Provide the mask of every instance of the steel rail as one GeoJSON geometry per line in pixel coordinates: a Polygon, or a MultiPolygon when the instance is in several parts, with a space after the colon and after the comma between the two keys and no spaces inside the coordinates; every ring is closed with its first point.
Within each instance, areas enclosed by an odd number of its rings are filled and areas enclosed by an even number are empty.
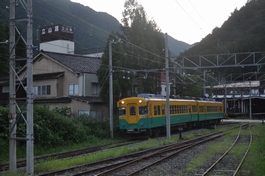
{"type": "Polygon", "coordinates": [[[235,172],[233,176],[237,176],[236,175],[241,167],[241,166],[243,163],[246,157],[247,156],[251,146],[253,139],[253,137],[251,131],[251,127],[254,125],[250,125],[249,128],[250,135],[249,133],[250,137],[250,139],[248,147],[242,159],[235,172]]]}
{"type": "Polygon", "coordinates": [[[228,152],[232,149],[238,140],[240,136],[241,132],[241,129],[247,126],[248,125],[250,124],[244,124],[242,125],[241,125],[238,133],[236,138],[232,144],[221,157],[219,157],[206,171],[201,175],[203,176],[207,175],[217,164],[218,163],[225,157],[223,156],[226,156],[228,152]]]}
{"type": "MultiPolygon", "coordinates": [[[[137,170],[132,173],[125,175],[133,175],[147,168],[152,166],[177,154],[181,152],[182,151],[186,150],[195,146],[202,143],[207,142],[216,138],[223,136],[226,133],[219,133],[221,134],[216,134],[205,139],[203,139],[197,142],[190,144],[187,146],[185,146],[169,155],[164,157],[159,160],[152,163],[137,170]]],[[[125,164],[119,166],[98,174],[95,175],[97,176],[101,176],[106,175],[121,169],[129,165],[140,161],[143,159],[159,154],[162,152],[167,152],[177,150],[173,147],[175,146],[170,146],[169,148],[165,148],[150,154],[148,154],[144,156],[137,158],[134,160],[125,164]]]]}

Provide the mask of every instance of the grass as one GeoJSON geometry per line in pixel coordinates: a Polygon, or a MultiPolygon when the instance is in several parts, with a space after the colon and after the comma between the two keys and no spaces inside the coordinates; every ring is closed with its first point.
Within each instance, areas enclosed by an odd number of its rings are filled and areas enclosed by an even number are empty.
{"type": "MultiPolygon", "coordinates": [[[[141,143],[137,145],[133,145],[130,147],[121,147],[103,151],[86,156],[83,156],[78,158],[74,158],[70,160],[67,159],[59,160],[44,161],[38,164],[35,168],[36,172],[44,172],[54,170],[63,169],[65,168],[83,164],[88,163],[95,162],[104,159],[121,156],[130,153],[148,149],[154,148],[175,142],[179,140],[178,135],[176,135],[171,137],[170,139],[166,138],[162,139],[164,140],[150,139],[145,142],[141,143]]],[[[195,137],[199,135],[202,135],[213,132],[212,130],[203,130],[203,132],[199,131],[201,132],[197,134],[192,133],[188,135],[184,135],[185,139],[189,139],[195,137]]],[[[228,128],[226,127],[222,127],[218,129],[217,128],[217,132],[223,130],[228,128]]]]}
{"type": "Polygon", "coordinates": [[[193,171],[195,171],[202,167],[206,164],[209,159],[216,155],[220,155],[223,154],[230,145],[229,145],[231,142],[231,138],[226,136],[224,136],[224,141],[222,141],[210,144],[207,147],[198,157],[193,159],[190,164],[186,167],[186,172],[189,173],[193,171]]]}
{"type": "Polygon", "coordinates": [[[154,139],[150,139],[145,142],[141,143],[137,145],[133,145],[129,147],[125,146],[117,148],[110,149],[95,153],[89,155],[71,159],[72,160],[66,159],[60,160],[56,160],[44,161],[39,164],[35,167],[36,172],[44,172],[54,170],[62,169],[78,165],[90,163],[109,158],[116,157],[135,152],[148,149],[159,147],[159,146],[167,144],[178,141],[178,137],[173,137],[170,139],[158,140],[154,139]]]}
{"type": "Polygon", "coordinates": [[[253,140],[253,142],[249,151],[249,153],[247,157],[246,156],[246,161],[243,163],[242,168],[244,168],[239,171],[243,174],[241,175],[245,174],[245,171],[250,171],[249,175],[264,176],[265,172],[265,129],[265,125],[263,125],[259,123],[260,124],[254,124],[254,126],[252,130],[253,140]]]}
{"type": "MultiPolygon", "coordinates": [[[[64,152],[86,148],[98,146],[111,145],[120,142],[124,141],[124,139],[99,139],[97,140],[84,142],[82,143],[77,143],[66,146],[57,147],[45,148],[34,146],[34,155],[37,156],[55,153],[64,152]]],[[[17,148],[17,156],[18,160],[26,157],[26,147],[24,146],[19,145],[17,148]]],[[[8,162],[9,158],[7,157],[9,157],[8,152],[5,157],[4,155],[1,159],[2,164],[3,163],[8,162]]],[[[10,146],[6,146],[7,149],[10,146]]],[[[19,143],[20,142],[16,143],[19,144],[19,143]]]]}
{"type": "MultiPolygon", "coordinates": [[[[263,176],[265,172],[265,149],[264,151],[265,145],[265,125],[255,123],[252,129],[253,138],[254,140],[252,144],[249,152],[246,159],[241,167],[239,175],[245,175],[247,170],[247,175],[263,176]]],[[[204,166],[204,164],[214,156],[219,154],[220,155],[224,153],[231,145],[231,142],[233,142],[238,132],[238,128],[229,133],[229,134],[224,136],[223,141],[214,143],[208,145],[204,152],[198,155],[198,157],[194,158],[187,167],[186,170],[187,173],[193,172],[204,166]]],[[[237,145],[234,149],[229,152],[229,154],[234,156],[240,160],[241,160],[246,150],[247,150],[248,144],[242,144],[241,145],[237,145]]],[[[241,134],[246,136],[250,135],[248,130],[241,130],[241,134]]]]}
{"type": "MultiPolygon", "coordinates": [[[[61,169],[74,166],[93,162],[113,157],[119,156],[138,151],[153,148],[178,141],[178,135],[173,135],[170,140],[166,138],[162,140],[152,139],[147,140],[149,141],[128,147],[122,147],[106,150],[77,158],[57,160],[46,160],[38,163],[38,165],[35,165],[35,173],[49,171],[61,169]]],[[[255,126],[252,131],[254,136],[254,140],[249,154],[246,161],[242,167],[254,173],[250,175],[262,175],[265,171],[263,167],[265,164],[265,125],[258,124],[254,124],[255,126]],[[253,167],[255,169],[253,172],[253,167]]],[[[226,149],[230,147],[231,143],[234,139],[233,135],[234,137],[238,132],[237,128],[227,135],[225,136],[223,142],[219,142],[209,145],[207,149],[196,158],[187,166],[186,171],[187,173],[195,171],[203,165],[205,161],[210,158],[217,153],[222,154],[226,149]]],[[[80,148],[96,146],[98,144],[104,145],[105,144],[112,144],[120,140],[106,139],[92,145],[88,143],[79,144],[75,144],[66,148],[50,149],[47,153],[59,152],[80,148]]],[[[182,136],[186,139],[192,138],[198,136],[199,134],[190,133],[192,134],[182,136]]],[[[225,131],[228,127],[219,126],[215,131],[225,131]]],[[[209,133],[213,132],[213,130],[204,130],[200,135],[209,133]]],[[[239,147],[237,151],[245,151],[246,147],[239,147]]],[[[18,173],[17,176],[22,176],[27,175],[22,173],[18,173]]],[[[3,174],[3,176],[12,176],[12,174],[3,174]]],[[[237,152],[234,152],[235,155],[238,155],[237,152]]],[[[245,133],[243,129],[241,133],[245,133]]],[[[45,152],[44,150],[39,153],[45,152]]],[[[248,136],[248,133],[244,134],[248,136]]]]}

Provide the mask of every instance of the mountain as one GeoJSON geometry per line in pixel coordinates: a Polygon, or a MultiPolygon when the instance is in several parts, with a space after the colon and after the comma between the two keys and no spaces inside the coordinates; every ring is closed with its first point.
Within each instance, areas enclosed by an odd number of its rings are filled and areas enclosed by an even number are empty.
{"type": "MultiPolygon", "coordinates": [[[[121,33],[120,24],[118,20],[112,16],[104,12],[97,12],[89,7],[78,3],[72,2],[69,0],[33,0],[33,12],[34,44],[36,46],[38,46],[39,40],[38,36],[40,27],[49,26],[55,24],[62,24],[67,25],[74,26],[74,30],[75,36],[74,35],[76,53],[80,54],[84,54],[102,51],[106,45],[107,38],[112,31],[121,33]]],[[[189,44],[173,39],[171,36],[169,39],[169,47],[172,52],[175,56],[191,47],[189,44]]],[[[8,1],[2,1],[0,5],[0,12],[4,12],[0,18],[5,18],[6,23],[8,23],[9,15],[8,10],[6,10],[6,6],[10,5],[8,1]]],[[[25,17],[25,13],[19,2],[16,11],[16,17],[25,17]]]]}
{"type": "Polygon", "coordinates": [[[203,39],[193,47],[181,54],[184,56],[200,55],[211,54],[230,53],[247,52],[251,52],[264,51],[265,49],[265,13],[265,0],[250,0],[240,9],[235,9],[231,15],[223,24],[220,28],[217,27],[213,29],[211,34],[209,34],[203,39]]]}
{"type": "Polygon", "coordinates": [[[179,41],[175,39],[169,35],[168,36],[168,44],[171,55],[171,57],[179,56],[178,55],[182,52],[184,52],[193,46],[191,45],[181,41],[179,41]]]}

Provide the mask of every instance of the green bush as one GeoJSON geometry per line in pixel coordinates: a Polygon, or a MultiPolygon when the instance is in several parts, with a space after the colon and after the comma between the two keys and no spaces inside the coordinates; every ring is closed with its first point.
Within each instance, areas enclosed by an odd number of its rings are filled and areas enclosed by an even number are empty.
{"type": "Polygon", "coordinates": [[[87,130],[86,134],[89,136],[94,136],[98,138],[106,138],[110,137],[110,130],[109,121],[98,122],[96,119],[91,116],[87,115],[81,115],[78,119],[85,127],[86,125],[87,130]]]}
{"type": "Polygon", "coordinates": [[[70,143],[76,143],[81,142],[87,140],[88,136],[86,134],[87,128],[79,121],[70,117],[64,116],[60,113],[57,112],[62,112],[57,109],[55,110],[50,110],[49,107],[45,106],[44,107],[40,106],[34,106],[34,132],[35,144],[38,145],[45,147],[54,147],[59,146],[66,145],[70,143]]]}
{"type": "MultiPolygon", "coordinates": [[[[51,109],[47,106],[34,105],[33,115],[34,125],[34,146],[39,149],[46,149],[60,147],[67,145],[71,145],[86,142],[93,143],[97,142],[101,139],[110,138],[110,125],[109,121],[98,122],[95,118],[85,115],[78,117],[72,113],[67,107],[51,109]]],[[[9,112],[9,107],[0,107],[0,158],[8,159],[8,152],[2,152],[7,151],[9,144],[9,121],[7,117],[9,112]]],[[[26,118],[26,107],[21,106],[22,113],[17,112],[17,136],[22,137],[26,137],[26,124],[23,119],[26,118]]],[[[24,141],[17,142],[18,157],[24,157],[25,153],[26,142],[24,141]]],[[[114,136],[117,137],[119,136],[118,118],[116,117],[114,120],[114,136]]]]}
{"type": "Polygon", "coordinates": [[[0,139],[2,139],[4,141],[8,141],[9,135],[9,121],[8,117],[9,109],[5,107],[1,107],[0,105],[0,139]]]}

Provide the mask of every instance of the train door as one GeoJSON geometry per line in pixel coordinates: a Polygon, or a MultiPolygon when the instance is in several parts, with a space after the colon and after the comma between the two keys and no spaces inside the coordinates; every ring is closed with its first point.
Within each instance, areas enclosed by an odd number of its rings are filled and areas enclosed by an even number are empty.
{"type": "Polygon", "coordinates": [[[134,103],[130,104],[128,104],[127,107],[128,109],[127,114],[128,112],[127,116],[127,118],[128,116],[127,121],[129,124],[138,123],[139,118],[138,115],[138,108],[136,104],[134,103]]]}

